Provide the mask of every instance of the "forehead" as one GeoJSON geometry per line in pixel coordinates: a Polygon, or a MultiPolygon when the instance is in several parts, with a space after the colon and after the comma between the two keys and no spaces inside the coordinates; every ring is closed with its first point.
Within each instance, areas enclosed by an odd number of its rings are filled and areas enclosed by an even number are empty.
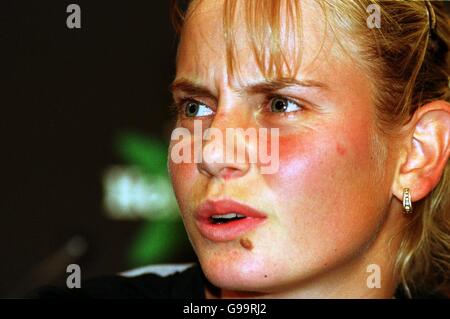
{"type": "Polygon", "coordinates": [[[338,52],[332,36],[328,31],[322,10],[315,0],[298,1],[299,6],[298,11],[286,5],[290,1],[280,1],[281,5],[277,9],[279,13],[279,20],[273,19],[268,15],[273,14],[273,8],[267,8],[249,5],[250,2],[257,3],[257,1],[229,1],[236,4],[233,18],[226,15],[231,11],[226,9],[224,0],[197,0],[192,3],[185,22],[179,47],[177,61],[177,76],[189,78],[200,81],[224,81],[233,86],[247,85],[267,77],[267,72],[272,62],[279,73],[300,79],[320,75],[325,78],[330,74],[339,72],[339,64],[345,57],[338,52]],[[224,20],[228,17],[229,21],[228,29],[224,29],[224,20]],[[232,76],[231,71],[236,70],[236,76],[232,76]],[[229,58],[234,55],[235,61],[229,58]],[[276,62],[277,57],[280,61],[276,62]]]}

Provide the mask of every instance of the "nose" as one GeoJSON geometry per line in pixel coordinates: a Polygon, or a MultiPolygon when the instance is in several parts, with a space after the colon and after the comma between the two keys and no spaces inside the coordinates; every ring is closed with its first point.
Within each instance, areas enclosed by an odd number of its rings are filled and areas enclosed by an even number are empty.
{"type": "Polygon", "coordinates": [[[200,172],[209,177],[214,177],[226,179],[242,177],[247,174],[250,168],[248,149],[250,147],[245,138],[240,137],[238,129],[233,128],[221,129],[217,127],[209,127],[205,133],[205,137],[202,144],[202,160],[197,164],[200,172]]]}

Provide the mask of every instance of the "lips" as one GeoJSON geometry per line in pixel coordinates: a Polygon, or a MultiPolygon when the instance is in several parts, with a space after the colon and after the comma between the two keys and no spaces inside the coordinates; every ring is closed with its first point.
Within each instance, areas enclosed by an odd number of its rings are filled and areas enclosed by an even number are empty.
{"type": "Polygon", "coordinates": [[[213,241],[221,242],[234,240],[255,228],[266,220],[266,215],[248,206],[232,200],[223,200],[213,201],[209,200],[201,204],[195,215],[196,223],[200,232],[204,237],[213,241]]]}

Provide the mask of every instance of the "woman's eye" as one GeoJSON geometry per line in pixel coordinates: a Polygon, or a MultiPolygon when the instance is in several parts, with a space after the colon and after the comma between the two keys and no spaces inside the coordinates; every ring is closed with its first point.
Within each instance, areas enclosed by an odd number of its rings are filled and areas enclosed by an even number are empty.
{"type": "Polygon", "coordinates": [[[198,117],[207,116],[213,114],[213,111],[205,104],[195,101],[190,101],[185,104],[185,115],[188,117],[198,117]]]}
{"type": "Polygon", "coordinates": [[[288,99],[279,97],[278,97],[271,99],[270,104],[271,112],[279,113],[288,112],[293,112],[297,111],[301,109],[301,106],[297,103],[288,99]]]}

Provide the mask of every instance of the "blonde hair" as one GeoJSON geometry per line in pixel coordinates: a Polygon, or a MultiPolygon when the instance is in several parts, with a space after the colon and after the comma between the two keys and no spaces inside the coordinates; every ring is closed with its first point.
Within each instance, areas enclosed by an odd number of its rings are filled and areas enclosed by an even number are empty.
{"type": "MultiPolygon", "coordinates": [[[[379,121],[379,129],[386,134],[395,134],[395,129],[406,123],[418,108],[432,100],[445,100],[450,102],[450,22],[443,3],[419,1],[341,0],[316,0],[322,9],[329,29],[336,35],[339,46],[362,68],[372,75],[375,89],[373,93],[379,121]],[[368,13],[367,9],[370,4],[378,5],[382,18],[380,28],[369,28],[367,24],[368,13]]],[[[449,293],[450,273],[450,162],[448,162],[439,183],[427,197],[415,203],[414,213],[403,234],[395,265],[395,269],[406,296],[411,297],[432,293],[449,293]]],[[[282,76],[286,68],[291,75],[297,71],[299,61],[289,61],[281,43],[280,27],[281,15],[286,12],[290,22],[299,28],[300,20],[300,0],[246,0],[244,13],[247,28],[258,67],[265,77],[282,76]],[[265,54],[265,46],[269,42],[269,58],[265,54]]],[[[224,0],[224,14],[223,18],[224,34],[227,46],[227,60],[230,73],[234,73],[236,66],[236,53],[234,49],[233,37],[237,0],[224,0]]],[[[182,30],[183,20],[187,19],[201,0],[187,1],[180,5],[180,1],[172,0],[174,8],[172,18],[177,31],[182,30]]]]}

